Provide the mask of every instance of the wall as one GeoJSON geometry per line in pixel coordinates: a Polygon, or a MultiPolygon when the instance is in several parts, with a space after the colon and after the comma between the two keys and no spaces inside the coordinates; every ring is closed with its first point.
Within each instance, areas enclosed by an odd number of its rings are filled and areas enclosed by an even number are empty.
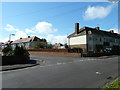
{"type": "Polygon", "coordinates": [[[87,44],[86,39],[86,35],[82,35],[80,36],[70,37],[70,39],[68,39],[69,45],[76,45],[83,44],[87,44]]]}
{"type": "Polygon", "coordinates": [[[38,52],[68,52],[68,49],[30,49],[27,51],[38,52]]]}
{"type": "Polygon", "coordinates": [[[62,56],[75,57],[81,57],[81,54],[79,53],[68,53],[68,49],[42,49],[40,50],[28,50],[29,53],[33,55],[45,55],[58,56],[62,56]]]}

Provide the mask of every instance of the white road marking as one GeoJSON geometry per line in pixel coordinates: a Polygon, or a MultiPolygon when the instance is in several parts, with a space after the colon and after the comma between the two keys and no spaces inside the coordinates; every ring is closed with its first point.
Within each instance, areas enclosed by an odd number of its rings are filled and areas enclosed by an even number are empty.
{"type": "Polygon", "coordinates": [[[61,63],[57,63],[57,65],[63,64],[61,63]]]}
{"type": "MultiPolygon", "coordinates": [[[[83,60],[75,61],[64,63],[60,63],[60,62],[56,64],[53,64],[41,66],[39,67],[44,67],[51,66],[60,65],[73,63],[85,61],[100,61],[105,59],[86,59],[88,60],[83,60]]],[[[3,72],[7,72],[16,71],[28,69],[37,67],[39,65],[35,65],[37,66],[30,67],[19,69],[7,71],[1,71],[3,72]]],[[[35,59],[38,60],[40,59],[35,59]]],[[[44,61],[45,61],[45,60],[44,59],[44,61]]]]}

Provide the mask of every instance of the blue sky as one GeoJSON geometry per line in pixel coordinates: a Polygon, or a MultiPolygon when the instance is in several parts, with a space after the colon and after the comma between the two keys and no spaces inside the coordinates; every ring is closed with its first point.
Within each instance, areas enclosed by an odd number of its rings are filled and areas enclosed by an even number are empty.
{"type": "Polygon", "coordinates": [[[115,32],[117,32],[118,26],[118,12],[117,7],[118,9],[118,5],[117,3],[107,2],[48,2],[50,3],[46,2],[3,2],[2,5],[2,29],[0,33],[0,42],[4,42],[7,41],[10,34],[14,32],[15,36],[12,36],[11,40],[15,40],[20,38],[21,37],[33,36],[35,35],[41,38],[46,38],[48,42],[53,43],[59,42],[64,43],[66,42],[66,36],[74,32],[74,25],[76,22],[80,23],[80,28],[85,26],[94,27],[99,26],[101,29],[106,30],[115,29],[115,32]]]}

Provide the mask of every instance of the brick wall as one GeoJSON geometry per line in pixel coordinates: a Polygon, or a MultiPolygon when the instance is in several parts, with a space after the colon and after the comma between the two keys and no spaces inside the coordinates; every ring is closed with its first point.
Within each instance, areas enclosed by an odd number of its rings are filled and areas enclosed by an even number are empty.
{"type": "Polygon", "coordinates": [[[68,52],[68,49],[30,49],[27,51],[38,52],[68,52]]]}
{"type": "Polygon", "coordinates": [[[38,50],[28,50],[29,53],[33,55],[45,55],[58,56],[62,56],[75,57],[81,57],[81,54],[79,53],[70,53],[69,54],[68,49],[42,49],[38,50]]]}

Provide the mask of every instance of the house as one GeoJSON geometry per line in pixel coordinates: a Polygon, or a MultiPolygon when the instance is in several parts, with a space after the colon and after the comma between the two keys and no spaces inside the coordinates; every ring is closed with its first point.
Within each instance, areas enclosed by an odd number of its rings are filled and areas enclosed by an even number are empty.
{"type": "Polygon", "coordinates": [[[2,42],[0,42],[0,52],[4,47],[4,43],[2,42]]]}
{"type": "Polygon", "coordinates": [[[14,47],[15,49],[16,45],[25,47],[27,49],[34,48],[34,47],[36,43],[41,41],[42,39],[39,38],[35,36],[30,36],[32,37],[28,36],[27,38],[21,38],[12,42],[11,45],[13,49],[14,47]]]}
{"type": "Polygon", "coordinates": [[[2,42],[0,42],[0,50],[4,49],[6,47],[12,43],[14,41],[8,41],[4,43],[2,42]]]}
{"type": "Polygon", "coordinates": [[[62,49],[66,47],[62,44],[60,43],[55,43],[53,46],[54,49],[62,49]]]}
{"type": "Polygon", "coordinates": [[[86,27],[86,26],[79,29],[79,23],[76,23],[75,26],[75,32],[71,34],[67,37],[67,44],[70,48],[77,47],[82,48],[83,50],[83,52],[102,52],[109,51],[115,49],[120,48],[120,34],[114,33],[114,31],[113,30],[109,31],[100,30],[100,27],[90,28],[91,27],[86,27]]]}

